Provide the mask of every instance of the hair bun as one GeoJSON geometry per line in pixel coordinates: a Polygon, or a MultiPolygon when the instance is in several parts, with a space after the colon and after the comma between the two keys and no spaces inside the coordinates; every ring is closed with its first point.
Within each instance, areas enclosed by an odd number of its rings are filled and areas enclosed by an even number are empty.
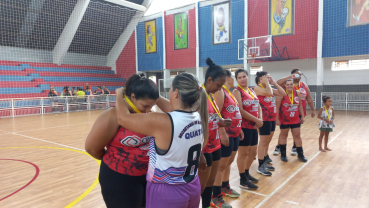
{"type": "Polygon", "coordinates": [[[260,73],[261,72],[256,72],[257,77],[260,73]]]}
{"type": "Polygon", "coordinates": [[[214,61],[210,58],[207,58],[206,63],[209,67],[211,67],[215,66],[215,65],[214,61]]]}

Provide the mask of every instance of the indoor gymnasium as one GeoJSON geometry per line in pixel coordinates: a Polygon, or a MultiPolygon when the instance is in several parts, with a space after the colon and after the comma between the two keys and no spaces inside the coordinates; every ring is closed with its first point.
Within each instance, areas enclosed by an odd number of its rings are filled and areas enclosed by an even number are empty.
{"type": "Polygon", "coordinates": [[[0,0],[0,208],[57,208],[61,207],[104,208],[201,208],[342,207],[369,207],[369,54],[369,0],[89,0],[0,0]]]}

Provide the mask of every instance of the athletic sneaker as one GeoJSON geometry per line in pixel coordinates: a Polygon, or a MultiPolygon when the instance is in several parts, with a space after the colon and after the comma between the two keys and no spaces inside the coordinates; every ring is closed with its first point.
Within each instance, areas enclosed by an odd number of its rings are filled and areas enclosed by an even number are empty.
{"type": "Polygon", "coordinates": [[[224,196],[228,196],[232,198],[237,198],[241,195],[240,194],[231,188],[229,184],[227,187],[223,188],[222,189],[222,195],[224,196]]]}
{"type": "Polygon", "coordinates": [[[253,183],[258,183],[259,180],[250,175],[249,176],[249,181],[253,183]]]}
{"type": "Polygon", "coordinates": [[[287,162],[288,160],[287,156],[284,154],[285,155],[281,154],[281,159],[283,162],[287,162]]]}
{"type": "Polygon", "coordinates": [[[303,162],[307,162],[307,160],[303,154],[300,154],[297,156],[300,161],[303,162]]]}
{"type": "Polygon", "coordinates": [[[264,163],[265,166],[268,171],[273,171],[276,169],[274,167],[270,166],[266,163],[264,163]]]}
{"type": "Polygon", "coordinates": [[[297,154],[297,148],[295,147],[294,146],[291,150],[291,154],[292,156],[296,156],[297,154]]]}
{"type": "Polygon", "coordinates": [[[267,163],[272,163],[273,162],[270,158],[268,154],[267,155],[265,161],[267,163]]]}
{"type": "Polygon", "coordinates": [[[257,172],[265,176],[270,176],[273,174],[267,170],[265,164],[267,163],[263,163],[258,169],[257,172]]]}
{"type": "Polygon", "coordinates": [[[232,208],[232,206],[224,201],[223,198],[224,197],[220,194],[218,197],[214,198],[211,199],[211,207],[220,208],[232,208]]]}
{"type": "Polygon", "coordinates": [[[246,189],[254,190],[258,189],[258,186],[254,184],[247,180],[240,180],[240,187],[246,189]]]}
{"type": "Polygon", "coordinates": [[[279,155],[280,153],[280,147],[278,146],[276,146],[275,151],[274,149],[273,155],[279,155]]]}

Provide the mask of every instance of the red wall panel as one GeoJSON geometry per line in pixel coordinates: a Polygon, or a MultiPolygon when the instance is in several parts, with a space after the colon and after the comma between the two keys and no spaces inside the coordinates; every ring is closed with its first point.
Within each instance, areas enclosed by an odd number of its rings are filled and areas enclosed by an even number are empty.
{"type": "MultiPolygon", "coordinates": [[[[305,1],[295,0],[295,10],[294,14],[295,18],[295,30],[294,35],[290,35],[274,37],[273,38],[279,48],[286,46],[290,57],[299,57],[299,59],[317,58],[317,42],[318,20],[318,0],[305,1]]],[[[248,36],[251,37],[263,36],[268,35],[269,0],[250,0],[248,7],[248,19],[249,23],[248,32],[248,36]]]]}
{"type": "Polygon", "coordinates": [[[116,61],[116,73],[120,75],[121,75],[122,78],[126,78],[127,81],[128,79],[131,75],[136,73],[136,59],[135,40],[135,35],[134,31],[125,46],[120,55],[116,61]]]}
{"type": "Polygon", "coordinates": [[[174,50],[174,26],[173,15],[165,15],[165,21],[166,55],[166,69],[174,69],[187,68],[196,67],[196,18],[195,9],[190,9],[192,10],[188,10],[188,42],[189,47],[186,49],[174,50]]]}

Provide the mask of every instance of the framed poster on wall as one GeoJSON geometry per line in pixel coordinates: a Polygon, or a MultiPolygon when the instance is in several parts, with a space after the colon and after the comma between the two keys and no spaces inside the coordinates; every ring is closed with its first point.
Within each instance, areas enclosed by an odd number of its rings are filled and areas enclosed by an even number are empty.
{"type": "Polygon", "coordinates": [[[183,13],[178,13],[173,15],[174,24],[174,49],[177,50],[184,49],[188,48],[188,12],[181,12],[183,13]]]}
{"type": "Polygon", "coordinates": [[[369,0],[348,0],[347,22],[347,27],[363,25],[369,24],[369,0]]]}
{"type": "Polygon", "coordinates": [[[220,3],[220,4],[213,5],[212,16],[212,22],[213,28],[212,32],[213,38],[213,45],[219,44],[230,43],[231,39],[231,22],[230,5],[229,1],[224,3],[220,3]]]}
{"type": "Polygon", "coordinates": [[[156,20],[149,20],[151,21],[146,21],[144,25],[145,25],[145,53],[156,53],[157,51],[157,44],[156,27],[156,20]]]}
{"type": "Polygon", "coordinates": [[[269,0],[269,35],[275,36],[292,35],[294,34],[294,19],[295,21],[294,11],[295,7],[294,6],[294,0],[269,0]]]}

